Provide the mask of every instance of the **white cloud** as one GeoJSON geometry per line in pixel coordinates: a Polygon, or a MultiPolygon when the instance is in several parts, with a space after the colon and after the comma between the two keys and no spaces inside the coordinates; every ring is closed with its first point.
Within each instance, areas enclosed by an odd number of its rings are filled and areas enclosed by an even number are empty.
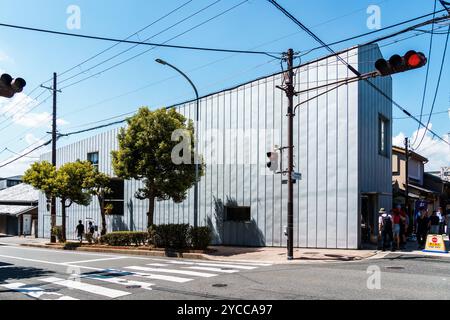
{"type": "MultiPolygon", "coordinates": [[[[37,128],[45,126],[47,127],[51,127],[51,123],[52,115],[48,112],[32,112],[41,102],[30,97],[23,93],[20,93],[15,95],[12,99],[0,99],[0,111],[4,117],[2,121],[9,122],[11,121],[15,124],[29,128],[37,128]]],[[[69,123],[63,119],[58,119],[57,121],[58,125],[62,126],[69,123]]]]}
{"type": "MultiPolygon", "coordinates": [[[[435,138],[428,132],[425,136],[420,146],[417,150],[414,150],[414,147],[417,147],[422,138],[426,128],[422,128],[419,130],[414,132],[412,136],[412,142],[414,141],[417,134],[417,141],[415,145],[413,145],[413,150],[417,153],[427,158],[429,161],[426,165],[425,171],[439,171],[443,167],[450,166],[450,146],[442,140],[435,138]]],[[[393,137],[393,144],[400,147],[404,147],[404,143],[405,135],[402,131],[397,136],[393,137]]],[[[446,142],[450,142],[449,137],[446,135],[442,137],[446,142]]],[[[432,124],[430,124],[429,129],[432,129],[432,124]]]]}

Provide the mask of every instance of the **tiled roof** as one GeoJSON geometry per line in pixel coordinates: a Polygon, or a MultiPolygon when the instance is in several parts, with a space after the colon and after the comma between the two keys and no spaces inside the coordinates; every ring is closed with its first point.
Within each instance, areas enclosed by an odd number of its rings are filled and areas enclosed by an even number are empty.
{"type": "Polygon", "coordinates": [[[39,197],[39,191],[35,189],[31,186],[24,183],[22,183],[17,185],[0,191],[0,202],[5,201],[30,202],[29,203],[33,202],[37,202],[39,197]]]}

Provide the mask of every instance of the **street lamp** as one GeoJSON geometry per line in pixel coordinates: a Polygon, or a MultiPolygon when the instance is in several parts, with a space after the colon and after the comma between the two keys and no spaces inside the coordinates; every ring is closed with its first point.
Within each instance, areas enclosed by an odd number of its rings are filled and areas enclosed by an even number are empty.
{"type": "Polygon", "coordinates": [[[191,80],[186,74],[176,67],[169,63],[161,59],[154,60],[159,64],[168,66],[175,70],[183,76],[190,84],[194,90],[196,95],[196,100],[195,123],[195,142],[194,146],[195,170],[195,175],[196,181],[195,179],[194,194],[194,227],[198,227],[198,210],[199,194],[198,189],[199,171],[199,167],[197,153],[198,138],[199,106],[199,96],[198,91],[196,87],[191,80]]]}

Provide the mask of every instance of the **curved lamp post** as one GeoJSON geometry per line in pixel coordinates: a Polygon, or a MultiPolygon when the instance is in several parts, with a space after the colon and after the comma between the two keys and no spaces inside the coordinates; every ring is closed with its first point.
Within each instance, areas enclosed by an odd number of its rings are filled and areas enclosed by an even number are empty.
{"type": "Polygon", "coordinates": [[[182,75],[190,84],[194,90],[196,95],[196,101],[195,124],[195,142],[194,147],[195,169],[195,175],[196,181],[195,179],[194,194],[194,227],[198,227],[198,202],[199,194],[198,190],[199,170],[199,166],[197,156],[198,134],[199,110],[199,96],[198,91],[196,87],[191,80],[186,74],[176,67],[169,63],[161,59],[154,60],[161,65],[165,65],[170,67],[182,75]]]}

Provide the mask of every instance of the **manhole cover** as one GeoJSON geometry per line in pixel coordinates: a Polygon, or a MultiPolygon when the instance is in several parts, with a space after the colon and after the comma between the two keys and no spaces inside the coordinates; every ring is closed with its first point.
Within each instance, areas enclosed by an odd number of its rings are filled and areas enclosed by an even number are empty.
{"type": "Polygon", "coordinates": [[[126,287],[128,289],[138,289],[142,287],[139,285],[131,285],[126,287]]]}
{"type": "Polygon", "coordinates": [[[405,269],[404,267],[400,266],[387,266],[386,269],[401,270],[405,269]]]}
{"type": "Polygon", "coordinates": [[[213,284],[212,287],[214,287],[221,288],[226,287],[229,285],[225,284],[213,284]]]}

